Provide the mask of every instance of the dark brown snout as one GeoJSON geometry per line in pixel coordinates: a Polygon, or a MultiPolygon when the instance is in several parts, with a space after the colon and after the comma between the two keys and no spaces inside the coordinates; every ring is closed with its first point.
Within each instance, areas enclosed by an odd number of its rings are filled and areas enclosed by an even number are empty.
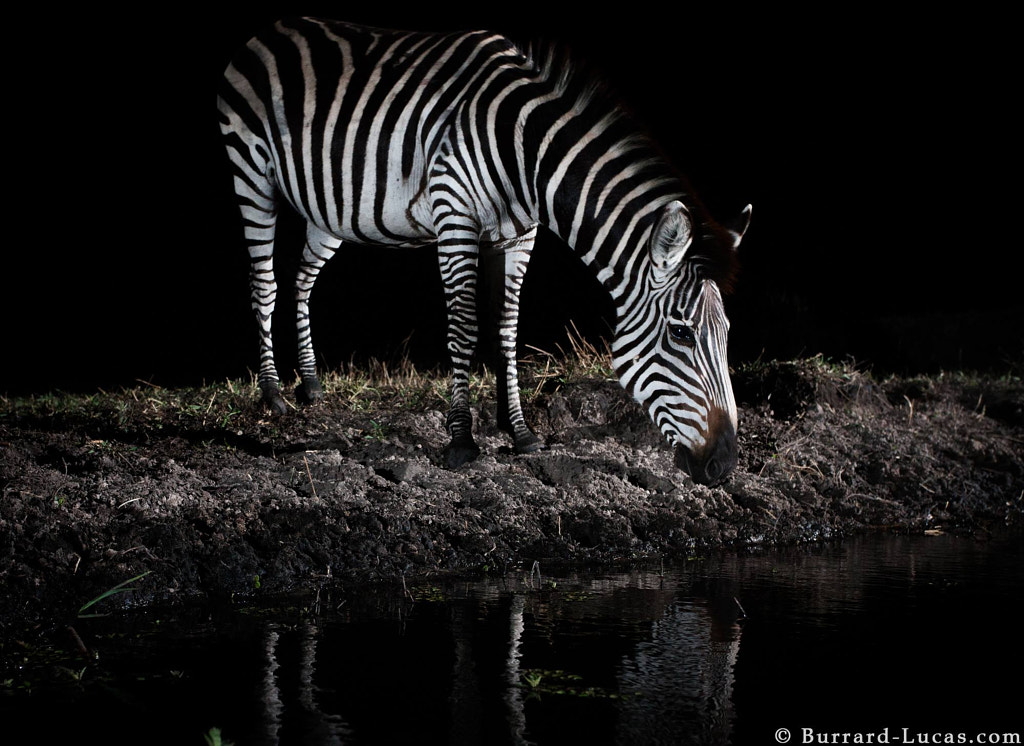
{"type": "Polygon", "coordinates": [[[677,446],[675,453],[675,465],[686,472],[697,484],[714,485],[724,480],[737,464],[737,454],[736,433],[730,420],[724,412],[716,409],[711,411],[708,436],[704,448],[691,450],[683,446],[677,446]]]}

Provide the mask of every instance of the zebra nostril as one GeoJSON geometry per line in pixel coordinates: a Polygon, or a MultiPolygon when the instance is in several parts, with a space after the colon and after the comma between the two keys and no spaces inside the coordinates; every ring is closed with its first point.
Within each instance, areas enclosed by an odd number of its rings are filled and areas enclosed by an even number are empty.
{"type": "Polygon", "coordinates": [[[724,476],[725,471],[723,467],[717,459],[713,458],[705,465],[705,475],[707,479],[707,483],[710,484],[724,476]]]}

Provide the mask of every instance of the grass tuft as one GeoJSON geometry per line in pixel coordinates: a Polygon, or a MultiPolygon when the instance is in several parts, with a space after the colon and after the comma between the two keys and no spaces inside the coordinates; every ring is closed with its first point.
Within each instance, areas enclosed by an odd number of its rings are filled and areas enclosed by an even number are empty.
{"type": "MultiPolygon", "coordinates": [[[[255,375],[247,379],[232,379],[198,386],[166,388],[145,380],[117,391],[99,390],[84,394],[55,391],[20,397],[0,397],[0,422],[6,419],[95,428],[97,422],[107,423],[107,437],[115,433],[144,433],[156,430],[229,431],[248,429],[254,421],[263,421],[266,414],[253,405],[261,396],[255,375]]],[[[321,375],[328,406],[341,406],[369,415],[382,410],[402,409],[408,411],[447,410],[450,394],[450,373],[439,369],[421,370],[408,357],[396,363],[372,360],[321,375]]],[[[523,401],[527,403],[564,385],[589,380],[614,380],[608,344],[598,346],[583,337],[574,325],[567,329],[568,347],[557,346],[554,353],[530,346],[519,367],[523,401]]],[[[481,365],[470,377],[470,397],[474,403],[490,402],[495,398],[496,383],[495,374],[481,365]]],[[[295,380],[282,383],[286,391],[295,386],[295,380]]]]}
{"type": "Polygon", "coordinates": [[[612,356],[607,342],[603,341],[600,348],[582,336],[574,324],[567,330],[569,350],[565,350],[560,345],[556,346],[557,353],[553,353],[530,346],[531,353],[520,361],[521,385],[524,401],[532,401],[544,391],[556,391],[561,385],[590,380],[615,380],[615,375],[611,364],[612,356]]]}

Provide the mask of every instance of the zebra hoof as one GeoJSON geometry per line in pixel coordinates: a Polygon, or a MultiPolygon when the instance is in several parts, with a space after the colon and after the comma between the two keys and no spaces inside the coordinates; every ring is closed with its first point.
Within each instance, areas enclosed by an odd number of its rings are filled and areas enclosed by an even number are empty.
{"type": "Polygon", "coordinates": [[[515,439],[515,452],[518,454],[527,454],[536,452],[544,449],[545,445],[542,439],[530,432],[528,435],[515,439]]]}
{"type": "Polygon", "coordinates": [[[263,390],[262,397],[262,402],[273,414],[280,415],[286,414],[289,410],[289,406],[283,397],[279,389],[274,388],[263,390]]]}
{"type": "Polygon", "coordinates": [[[303,378],[301,382],[296,386],[295,393],[296,398],[299,403],[306,405],[317,403],[323,400],[324,394],[321,384],[315,377],[310,378],[303,378]]]}
{"type": "Polygon", "coordinates": [[[457,441],[453,440],[443,451],[446,467],[450,469],[458,468],[476,459],[480,453],[480,449],[472,439],[461,439],[457,441]]]}

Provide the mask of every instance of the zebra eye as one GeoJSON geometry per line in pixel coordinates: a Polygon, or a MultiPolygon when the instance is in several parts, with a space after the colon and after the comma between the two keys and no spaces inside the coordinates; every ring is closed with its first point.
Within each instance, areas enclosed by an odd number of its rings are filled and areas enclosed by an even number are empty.
{"type": "Polygon", "coordinates": [[[673,341],[682,345],[689,347],[695,346],[695,337],[693,331],[688,325],[674,323],[669,325],[669,333],[673,341]]]}

